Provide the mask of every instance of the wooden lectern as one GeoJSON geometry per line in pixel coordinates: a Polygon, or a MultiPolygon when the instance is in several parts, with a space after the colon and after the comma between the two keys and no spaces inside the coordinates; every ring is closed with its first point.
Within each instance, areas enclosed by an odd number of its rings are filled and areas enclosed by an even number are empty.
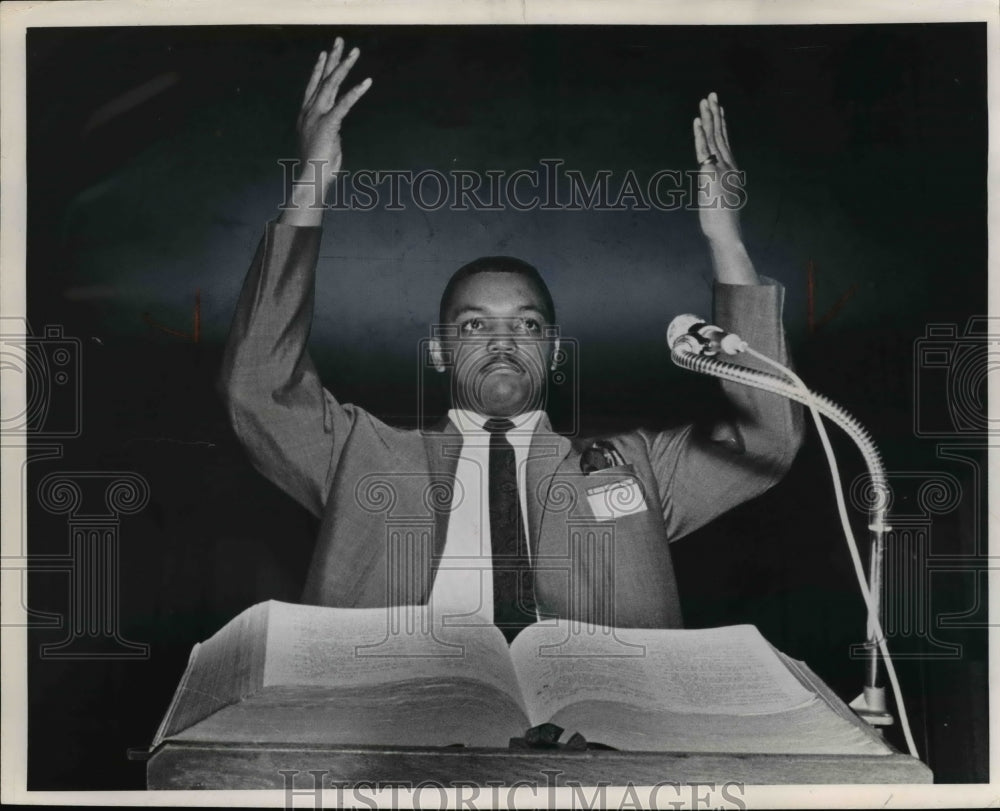
{"type": "Polygon", "coordinates": [[[573,785],[651,785],[661,782],[723,784],[733,782],[762,785],[783,784],[833,784],[932,783],[932,772],[920,761],[898,752],[882,756],[822,755],[687,754],[680,753],[603,751],[559,752],[447,748],[326,747],[289,745],[162,743],[147,763],[147,788],[152,789],[282,789],[287,786],[282,771],[295,773],[295,787],[312,788],[310,771],[321,771],[323,787],[400,783],[414,787],[427,780],[446,786],[476,785],[483,786],[510,785],[521,781],[539,787],[573,785]]]}
{"type": "MultiPolygon", "coordinates": [[[[355,611],[269,602],[247,609],[212,638],[196,646],[153,743],[147,765],[148,789],[314,789],[319,775],[323,787],[419,785],[426,780],[443,787],[651,785],[659,783],[748,784],[930,783],[933,775],[918,759],[898,753],[805,665],[778,652],[751,626],[697,630],[619,629],[613,641],[604,628],[565,639],[559,626],[532,626],[509,650],[498,630],[462,629],[462,636],[411,635],[393,640],[424,656],[420,679],[410,658],[396,653],[358,665],[360,645],[374,640],[384,647],[384,616],[355,611]],[[637,687],[661,686],[665,672],[676,689],[647,697],[649,709],[629,716],[631,704],[610,702],[611,714],[566,716],[570,723],[582,723],[573,747],[539,746],[554,739],[524,734],[529,716],[518,717],[509,693],[468,675],[481,673],[471,664],[504,663],[471,646],[493,639],[504,657],[560,648],[543,642],[575,643],[575,656],[551,656],[552,674],[519,684],[540,693],[559,677],[584,686],[608,678],[606,647],[615,654],[615,679],[637,687]],[[725,714],[726,702],[748,684],[778,696],[777,705],[753,700],[750,713],[725,714]],[[427,656],[432,644],[441,644],[462,639],[477,656],[427,656]],[[372,671],[402,681],[362,681],[363,689],[344,690],[337,682],[349,679],[354,666],[354,678],[372,671]],[[592,683],[571,681],[589,663],[593,673],[592,683]],[[664,707],[695,707],[687,712],[663,713],[664,707]],[[467,676],[446,680],[462,664],[467,676]],[[502,748],[511,734],[513,742],[523,748],[502,748]],[[690,704],[690,695],[715,704],[690,704]],[[479,735],[481,724],[494,734],[479,735]],[[675,697],[689,695],[689,705],[675,697]]],[[[568,727],[548,708],[536,714],[532,731],[568,727]]]]}
{"type": "MultiPolygon", "coordinates": [[[[427,780],[445,786],[484,786],[511,785],[521,781],[536,786],[652,785],[663,782],[723,785],[732,782],[760,785],[799,784],[926,784],[933,782],[932,771],[923,762],[894,750],[866,723],[856,718],[858,726],[885,748],[885,755],[785,755],[607,751],[589,750],[581,752],[455,748],[309,746],[290,744],[203,743],[162,741],[147,762],[147,789],[284,789],[288,785],[282,772],[292,772],[292,786],[313,788],[311,771],[323,772],[322,787],[395,782],[414,787],[427,780]]],[[[818,677],[814,683],[828,701],[847,707],[818,677]]]]}

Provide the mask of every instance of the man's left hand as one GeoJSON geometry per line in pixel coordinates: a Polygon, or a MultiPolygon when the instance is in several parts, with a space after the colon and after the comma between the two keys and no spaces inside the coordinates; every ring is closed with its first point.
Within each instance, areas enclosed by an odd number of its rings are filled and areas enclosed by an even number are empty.
{"type": "Polygon", "coordinates": [[[698,192],[699,219],[702,231],[708,240],[718,246],[735,246],[742,242],[739,220],[739,211],[731,205],[733,196],[732,192],[724,193],[720,178],[724,173],[736,171],[737,167],[730,146],[724,110],[720,105],[716,93],[712,92],[699,103],[700,114],[693,122],[695,150],[700,174],[698,192]]]}

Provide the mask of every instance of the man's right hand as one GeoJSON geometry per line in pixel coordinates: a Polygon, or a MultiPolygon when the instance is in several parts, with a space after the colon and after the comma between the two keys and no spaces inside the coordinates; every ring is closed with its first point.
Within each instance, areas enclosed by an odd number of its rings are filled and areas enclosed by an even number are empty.
{"type": "Polygon", "coordinates": [[[284,224],[304,226],[321,225],[324,208],[315,204],[321,203],[342,164],[340,129],[343,119],[354,104],[371,86],[372,80],[368,78],[341,95],[339,90],[349,71],[359,57],[360,51],[354,47],[343,60],[344,41],[338,36],[331,51],[320,53],[307,86],[297,123],[301,164],[296,179],[305,182],[297,183],[292,188],[290,206],[283,209],[279,221],[284,224]],[[322,197],[318,200],[313,182],[315,170],[320,172],[322,197]]]}

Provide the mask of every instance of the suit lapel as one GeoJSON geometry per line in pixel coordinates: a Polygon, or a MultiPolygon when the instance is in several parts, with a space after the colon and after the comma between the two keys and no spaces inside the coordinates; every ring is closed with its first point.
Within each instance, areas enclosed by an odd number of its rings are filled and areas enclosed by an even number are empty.
{"type": "MultiPolygon", "coordinates": [[[[566,437],[553,432],[548,416],[543,414],[532,437],[525,473],[529,541],[536,550],[541,541],[541,524],[554,473],[571,451],[572,445],[566,437]]],[[[462,432],[446,417],[431,428],[425,430],[423,439],[428,462],[428,469],[433,482],[453,482],[463,443],[462,432]]],[[[428,597],[446,543],[452,500],[448,498],[434,509],[434,536],[431,578],[427,585],[428,597]]]]}
{"type": "MultiPolygon", "coordinates": [[[[533,435],[526,466],[526,496],[530,537],[533,541],[538,538],[545,504],[555,471],[571,450],[571,443],[566,437],[553,432],[548,416],[543,413],[533,435]]],[[[463,441],[461,433],[451,420],[446,417],[425,432],[424,441],[429,469],[434,481],[452,481],[455,475],[463,441]]],[[[435,532],[434,553],[437,558],[443,553],[450,514],[450,502],[445,508],[435,510],[435,532]]]]}
{"type": "Polygon", "coordinates": [[[571,443],[566,437],[553,432],[548,415],[543,414],[533,435],[526,467],[526,494],[529,529],[529,540],[537,549],[540,542],[540,527],[553,475],[558,467],[571,451],[571,443]]]}
{"type": "MultiPolygon", "coordinates": [[[[447,492],[451,491],[463,442],[462,434],[449,418],[445,418],[426,431],[423,438],[432,482],[448,483],[447,492]]],[[[447,496],[444,500],[432,500],[435,524],[432,565],[432,579],[445,546],[451,509],[451,497],[447,496]]]]}

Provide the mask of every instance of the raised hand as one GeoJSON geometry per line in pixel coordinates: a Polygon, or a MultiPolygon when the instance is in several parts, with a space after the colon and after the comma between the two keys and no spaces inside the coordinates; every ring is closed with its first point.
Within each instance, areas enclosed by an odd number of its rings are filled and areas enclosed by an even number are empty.
{"type": "MultiPolygon", "coordinates": [[[[340,132],[343,120],[352,107],[371,86],[372,78],[367,78],[342,94],[341,87],[348,73],[360,55],[359,48],[354,48],[343,58],[344,40],[337,36],[330,52],[323,51],[319,55],[306,88],[297,122],[301,165],[298,175],[300,179],[307,182],[314,179],[314,169],[310,162],[319,168],[322,184],[323,197],[343,163],[340,132]]],[[[313,187],[304,182],[293,189],[292,203],[294,208],[284,210],[281,222],[297,225],[316,225],[321,221],[322,210],[315,207],[316,196],[313,187]]]]}
{"type": "Polygon", "coordinates": [[[695,118],[693,124],[695,150],[699,168],[698,201],[700,226],[709,243],[715,276],[718,281],[729,284],[756,284],[760,281],[743,244],[740,226],[738,205],[746,199],[741,188],[739,194],[734,193],[734,188],[739,188],[737,177],[729,173],[737,171],[737,166],[731,150],[724,109],[719,105],[717,94],[713,92],[699,104],[699,117],[695,118]]]}
{"type": "Polygon", "coordinates": [[[724,173],[738,170],[730,146],[724,110],[720,105],[716,93],[712,92],[699,103],[699,116],[693,121],[695,151],[699,167],[700,177],[698,201],[700,225],[705,236],[712,242],[734,245],[742,241],[739,223],[739,212],[732,204],[734,195],[723,188],[721,178],[724,173]]]}

